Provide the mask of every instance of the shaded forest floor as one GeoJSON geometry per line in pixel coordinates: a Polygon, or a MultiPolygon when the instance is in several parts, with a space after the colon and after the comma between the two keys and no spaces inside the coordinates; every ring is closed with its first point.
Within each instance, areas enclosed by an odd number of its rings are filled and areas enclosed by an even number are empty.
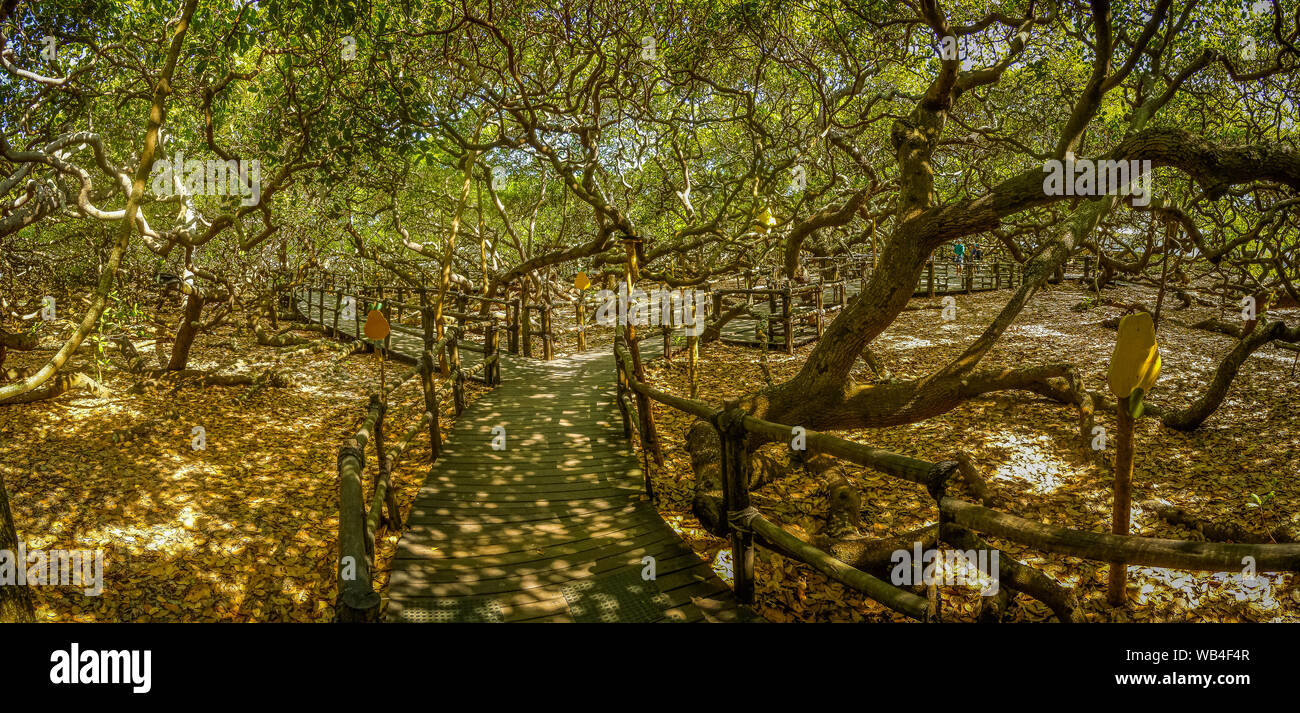
{"type": "MultiPolygon", "coordinates": [[[[359,423],[367,391],[377,380],[377,356],[295,352],[259,345],[247,330],[225,327],[198,339],[190,367],[225,372],[260,371],[275,364],[295,380],[290,388],[214,387],[127,393],[136,379],[115,356],[100,374],[89,354],[75,356],[66,371],[84,371],[114,391],[107,399],[71,393],[49,401],[0,408],[0,474],[8,490],[21,539],[32,548],[105,550],[104,594],[89,598],[73,586],[33,588],[41,621],[329,621],[333,613],[338,504],[337,449],[359,423]],[[190,448],[195,425],[206,430],[206,450],[190,448]]],[[[1255,533],[1279,528],[1300,535],[1300,394],[1293,375],[1295,353],[1265,346],[1247,361],[1221,409],[1199,430],[1185,435],[1145,418],[1139,427],[1133,502],[1166,501],[1209,523],[1235,523],[1255,533]],[[1263,508],[1251,505],[1272,491],[1263,508]]],[[[961,450],[972,457],[1005,510],[1039,521],[1100,532],[1109,529],[1112,443],[1100,460],[1078,441],[1075,410],[1028,393],[1010,392],[970,401],[946,415],[918,424],[841,435],[924,459],[948,459],[961,450]]],[[[1300,590],[1292,575],[1262,573],[1258,582],[1238,573],[1206,574],[1132,566],[1129,608],[1119,612],[1104,603],[1106,564],[1042,554],[996,539],[993,543],[1077,590],[1090,620],[1300,621],[1300,590]]],[[[989,368],[1071,360],[1091,388],[1101,390],[1116,332],[1100,325],[1117,307],[1076,308],[1089,294],[1076,286],[1056,286],[1039,293],[983,364],[989,368]]],[[[906,311],[872,348],[895,379],[921,377],[960,352],[1004,304],[1006,292],[957,296],[957,320],[944,323],[938,310],[906,311]]],[[[902,618],[798,563],[759,550],[758,609],[773,621],[888,621],[902,618]]],[[[1180,408],[1198,394],[1233,339],[1181,326],[1221,314],[1214,308],[1171,309],[1168,300],[1160,336],[1165,369],[1151,401],[1180,408]]],[[[669,466],[652,469],[661,512],[698,553],[730,578],[729,544],[705,533],[689,512],[693,487],[683,439],[690,422],[676,411],[656,407],[669,466]]],[[[932,523],[933,505],[921,487],[848,465],[846,475],[863,491],[863,532],[881,537],[932,523]]],[[[800,471],[754,494],[761,511],[807,538],[825,522],[823,481],[800,471]]],[[[713,344],[702,349],[702,398],[715,402],[765,385],[757,350],[713,344]]],[[[398,500],[406,510],[426,476],[428,446],[418,438],[397,473],[398,500]]],[[[419,410],[419,387],[413,380],[399,391],[390,415],[390,439],[410,428],[419,410]]],[[[1132,532],[1152,536],[1197,539],[1200,534],[1170,524],[1138,505],[1132,532]]],[[[647,362],[651,383],[683,395],[689,392],[684,358],[673,364],[647,362]]],[[[981,599],[972,588],[944,589],[945,615],[974,620],[981,599]]],[[[790,357],[773,352],[768,359],[775,380],[795,374],[812,345],[790,357]]],[[[376,587],[382,591],[398,535],[385,532],[379,540],[376,587]]],[[[1052,619],[1046,607],[1021,595],[1010,618],[1030,622],[1052,619]]],[[[5,367],[38,367],[57,344],[48,338],[42,351],[9,353],[5,367]]],[[[1155,302],[1146,289],[1120,288],[1103,293],[1110,300],[1155,302]]],[[[854,377],[865,383],[876,378],[861,361],[854,377]]],[[[1300,311],[1272,312],[1294,324],[1300,311]]],[[[1098,421],[1113,433],[1114,419],[1103,414],[1098,421]]],[[[590,345],[609,344],[602,334],[593,333],[590,345]]],[[[408,368],[390,363],[390,376],[408,368]]],[[[444,432],[454,423],[445,409],[444,432]]],[[[471,383],[470,400],[482,391],[471,383]]]]}
{"type": "MultiPolygon", "coordinates": [[[[1246,361],[1221,408],[1197,432],[1181,433],[1148,418],[1138,424],[1132,533],[1157,537],[1204,540],[1200,533],[1172,525],[1137,504],[1149,501],[1168,502],[1207,522],[1237,524],[1251,532],[1265,533],[1279,527],[1300,537],[1300,393],[1293,370],[1296,354],[1265,345],[1246,361]],[[1252,493],[1267,503],[1257,508],[1252,493]]],[[[1004,510],[1038,521],[1099,532],[1110,531],[1114,416],[1098,416],[1112,438],[1100,459],[1079,442],[1076,410],[1026,392],[1004,392],[967,402],[943,416],[917,424],[838,435],[923,459],[946,460],[963,451],[973,458],[1004,510]]],[[[1115,610],[1104,602],[1108,565],[1071,557],[1051,556],[991,537],[991,542],[1076,590],[1089,621],[1300,621],[1300,582],[1290,574],[1199,573],[1130,566],[1129,607],[1115,610]]],[[[1076,286],[1060,285],[1040,291],[982,364],[986,368],[1068,361],[1077,365],[1087,388],[1105,391],[1105,374],[1117,333],[1100,322],[1123,311],[1115,307],[1077,308],[1091,294],[1076,286]]],[[[1005,305],[1006,292],[956,296],[957,319],[946,323],[938,310],[907,311],[872,345],[876,355],[896,379],[919,378],[958,356],[1005,305]]],[[[759,549],[756,579],[758,610],[773,621],[885,621],[905,619],[801,564],[759,549]]],[[[1201,392],[1234,339],[1178,325],[1221,316],[1218,308],[1172,309],[1167,298],[1159,336],[1164,367],[1149,401],[1180,409],[1201,392]]],[[[691,418],[656,403],[655,414],[665,441],[666,469],[651,465],[661,511],[700,555],[730,582],[730,543],[707,534],[690,513],[693,482],[684,440],[691,418]]],[[[846,463],[846,475],[862,492],[862,532],[875,537],[898,534],[935,522],[934,506],[924,488],[846,463]]],[[[755,493],[754,504],[764,513],[807,539],[821,527],[827,517],[823,481],[801,470],[755,493]]],[[[701,399],[714,402],[765,386],[757,350],[713,344],[701,349],[701,399]]],[[[684,357],[671,366],[658,360],[647,363],[650,383],[678,394],[690,393],[684,357]]],[[[945,617],[975,620],[980,598],[975,588],[944,587],[945,617]]],[[[796,374],[813,345],[788,356],[773,352],[768,360],[778,383],[796,374]]],[[[1023,622],[1055,619],[1043,604],[1020,594],[1011,618],[1023,622]]],[[[1155,305],[1155,294],[1143,288],[1122,287],[1103,291],[1103,298],[1155,305]]],[[[853,377],[863,384],[876,379],[860,359],[853,377]]],[[[1297,323],[1298,310],[1275,310],[1269,316],[1297,323]]],[[[1235,309],[1221,315],[1232,322],[1235,309]]]]}
{"type": "MultiPolygon", "coordinates": [[[[7,487],[19,537],[29,548],[105,550],[103,595],[90,597],[74,586],[33,586],[40,621],[329,621],[333,615],[339,508],[337,464],[338,446],[360,425],[368,392],[378,385],[378,357],[373,354],[304,353],[262,346],[247,331],[224,327],[196,341],[189,367],[224,372],[261,371],[276,363],[295,383],[285,388],[171,386],[141,394],[126,393],[138,378],[122,369],[118,358],[99,375],[89,355],[74,356],[66,371],[84,371],[114,391],[107,399],[71,393],[49,401],[0,407],[0,475],[7,487]],[[191,446],[196,425],[206,431],[206,449],[196,450],[191,446]]],[[[395,473],[399,501],[406,512],[428,472],[428,439],[418,437],[395,473]]],[[[424,408],[415,377],[394,394],[387,419],[389,440],[405,435],[424,408]]],[[[377,551],[378,588],[386,585],[386,572],[398,535],[381,531],[377,551]]],[[[9,353],[5,367],[39,367],[54,349],[9,353]]],[[[375,468],[372,449],[368,454],[365,486],[370,489],[375,468]]],[[[410,367],[389,362],[389,382],[410,367]]],[[[470,382],[466,398],[473,401],[483,388],[470,382]]],[[[449,409],[442,418],[444,433],[452,427],[449,409]]],[[[141,350],[153,362],[153,349],[141,350]]]]}

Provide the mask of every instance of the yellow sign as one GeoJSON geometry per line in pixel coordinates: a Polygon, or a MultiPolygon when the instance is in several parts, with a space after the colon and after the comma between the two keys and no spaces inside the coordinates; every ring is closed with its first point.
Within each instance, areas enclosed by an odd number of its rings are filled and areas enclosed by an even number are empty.
{"type": "Polygon", "coordinates": [[[364,327],[364,334],[368,339],[375,340],[381,340],[387,337],[390,332],[390,327],[388,322],[380,310],[371,310],[368,315],[364,327]]]}
{"type": "Polygon", "coordinates": [[[1160,374],[1161,362],[1152,317],[1148,312],[1139,312],[1124,317],[1119,324],[1116,344],[1109,367],[1108,384],[1113,395],[1118,398],[1130,397],[1138,389],[1145,395],[1152,387],[1160,374]]]}
{"type": "Polygon", "coordinates": [[[755,217],[755,227],[758,232],[762,234],[766,234],[777,224],[777,220],[768,207],[764,206],[763,210],[755,217]]]}
{"type": "Polygon", "coordinates": [[[584,272],[579,272],[575,279],[575,287],[579,290],[586,290],[591,286],[591,282],[584,272]]]}

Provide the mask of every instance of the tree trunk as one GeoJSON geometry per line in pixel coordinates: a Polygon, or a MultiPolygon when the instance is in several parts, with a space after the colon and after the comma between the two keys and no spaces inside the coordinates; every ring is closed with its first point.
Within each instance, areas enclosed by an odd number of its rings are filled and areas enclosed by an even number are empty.
{"type": "Polygon", "coordinates": [[[1300,327],[1289,329],[1280,321],[1269,321],[1261,314],[1252,331],[1238,342],[1219,365],[1211,382],[1201,396],[1185,409],[1165,414],[1161,421],[1168,427],[1185,431],[1195,430],[1211,415],[1215,412],[1225,397],[1240,367],[1255,350],[1274,339],[1284,339],[1290,343],[1300,339],[1300,327]]]}
{"type": "Polygon", "coordinates": [[[107,304],[108,295],[134,229],[145,188],[153,164],[158,143],[159,130],[166,116],[166,98],[171,92],[171,82],[188,27],[197,5],[197,0],[186,0],[179,20],[174,31],[164,65],[155,86],[142,149],[122,219],[118,226],[113,246],[86,313],[81,322],[59,351],[38,371],[21,382],[0,387],[0,400],[8,399],[39,387],[60,369],[89,333],[94,330],[107,304]]]}
{"type": "Polygon", "coordinates": [[[7,405],[29,403],[53,398],[75,389],[83,389],[98,397],[104,397],[110,394],[109,390],[87,375],[80,373],[61,374],[52,381],[46,383],[40,387],[0,401],[0,405],[7,405]]]}
{"type": "Polygon", "coordinates": [[[183,370],[187,367],[189,353],[201,324],[200,320],[204,299],[196,292],[187,295],[182,322],[179,328],[167,368],[171,370],[183,370]]]}
{"type": "MultiPolygon", "coordinates": [[[[1130,397],[1119,399],[1117,410],[1118,423],[1117,446],[1114,481],[1112,534],[1127,535],[1129,530],[1131,515],[1131,482],[1133,469],[1134,453],[1133,437],[1134,423],[1130,413],[1130,397]]],[[[1127,577],[1126,564],[1122,561],[1111,561],[1107,597],[1112,606],[1122,606],[1125,601],[1125,589],[1127,577]]]]}
{"type": "MultiPolygon", "coordinates": [[[[25,623],[34,621],[34,605],[30,587],[4,583],[0,585],[0,623],[25,623]]],[[[7,494],[2,480],[0,480],[0,551],[4,551],[16,558],[18,551],[18,539],[7,494]]],[[[14,568],[25,568],[27,563],[14,560],[13,564],[14,568]]]]}

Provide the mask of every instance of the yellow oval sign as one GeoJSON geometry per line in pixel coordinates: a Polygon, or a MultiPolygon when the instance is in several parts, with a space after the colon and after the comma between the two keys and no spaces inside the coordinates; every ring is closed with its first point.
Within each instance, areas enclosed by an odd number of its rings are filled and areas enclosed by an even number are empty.
{"type": "Polygon", "coordinates": [[[364,334],[368,339],[377,340],[381,340],[387,337],[390,332],[390,327],[388,322],[380,310],[371,310],[367,317],[364,328],[364,334]]]}
{"type": "Polygon", "coordinates": [[[579,272],[575,279],[575,287],[579,290],[585,290],[590,287],[591,283],[585,272],[579,272]]]}
{"type": "Polygon", "coordinates": [[[1152,317],[1148,312],[1139,312],[1122,318],[1119,324],[1116,344],[1109,367],[1108,384],[1112,394],[1118,398],[1128,397],[1139,387],[1145,393],[1149,392],[1159,376],[1161,363],[1152,317]]]}

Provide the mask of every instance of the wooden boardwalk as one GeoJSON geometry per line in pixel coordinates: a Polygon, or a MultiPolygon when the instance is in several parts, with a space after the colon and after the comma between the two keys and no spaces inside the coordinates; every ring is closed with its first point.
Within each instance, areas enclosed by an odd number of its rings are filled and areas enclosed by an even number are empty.
{"type": "MultiPolygon", "coordinates": [[[[749,621],[757,617],[735,601],[728,586],[682,542],[645,497],[642,472],[623,435],[614,398],[615,370],[611,353],[592,352],[546,362],[502,354],[502,384],[480,397],[461,414],[414,503],[396,553],[389,582],[387,619],[404,622],[572,622],[749,621]],[[653,557],[654,579],[646,579],[649,561],[653,557]]],[[[393,357],[412,362],[423,343],[413,336],[400,339],[392,339],[393,357]]],[[[320,322],[319,309],[298,302],[298,311],[320,322]]],[[[327,297],[325,315],[332,325],[332,306],[327,297]]],[[[340,332],[355,334],[355,330],[340,323],[340,332]]]]}

